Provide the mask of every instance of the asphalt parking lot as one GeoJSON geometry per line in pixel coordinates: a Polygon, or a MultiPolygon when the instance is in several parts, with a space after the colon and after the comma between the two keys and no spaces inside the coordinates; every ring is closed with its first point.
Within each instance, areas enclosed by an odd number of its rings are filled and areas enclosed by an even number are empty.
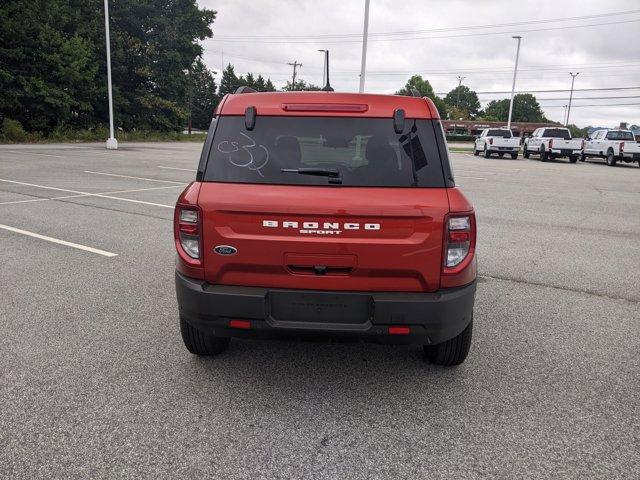
{"type": "Polygon", "coordinates": [[[234,341],[229,351],[216,359],[199,359],[187,353],[180,338],[173,284],[172,206],[183,186],[193,178],[201,145],[191,143],[123,144],[118,151],[108,152],[100,145],[3,145],[0,149],[0,478],[350,478],[636,478],[640,477],[640,169],[637,164],[609,167],[597,162],[577,163],[485,158],[453,153],[456,178],[478,211],[480,284],[477,295],[472,349],[465,365],[450,370],[426,364],[419,348],[345,343],[234,341]]]}

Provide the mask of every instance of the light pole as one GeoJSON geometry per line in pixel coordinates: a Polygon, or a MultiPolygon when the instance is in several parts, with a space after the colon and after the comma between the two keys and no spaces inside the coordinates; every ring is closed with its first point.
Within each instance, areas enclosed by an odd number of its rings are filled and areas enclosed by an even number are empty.
{"type": "Polygon", "coordinates": [[[106,142],[106,148],[114,150],[118,148],[118,143],[114,136],[113,113],[113,106],[112,85],[111,70],[110,47],[109,17],[108,8],[108,0],[104,0],[105,20],[106,48],[107,77],[108,83],[108,94],[109,116],[109,121],[110,135],[106,142]]]}
{"type": "Polygon", "coordinates": [[[366,62],[367,46],[368,34],[369,12],[369,0],[365,0],[364,24],[363,33],[363,41],[362,48],[361,65],[360,78],[359,89],[359,93],[364,93],[365,78],[366,62]]]}
{"type": "Polygon", "coordinates": [[[514,70],[512,87],[508,118],[507,128],[511,128],[511,120],[512,116],[513,106],[515,87],[517,72],[519,56],[520,46],[522,36],[514,36],[511,38],[517,39],[517,48],[515,64],[514,70]]]}
{"type": "Polygon", "coordinates": [[[324,85],[326,82],[326,69],[327,63],[326,58],[328,50],[323,49],[319,49],[316,51],[323,53],[324,57],[323,68],[323,75],[322,84],[324,85]]]}
{"type": "Polygon", "coordinates": [[[574,85],[575,78],[579,75],[580,72],[576,72],[574,75],[571,71],[570,74],[572,77],[570,96],[567,112],[565,124],[565,126],[568,126],[571,106],[572,100],[572,96],[574,85]]]}
{"type": "Polygon", "coordinates": [[[459,110],[459,107],[460,93],[462,82],[466,77],[461,76],[457,76],[458,81],[459,83],[457,91],[456,109],[457,107],[459,110]]]}

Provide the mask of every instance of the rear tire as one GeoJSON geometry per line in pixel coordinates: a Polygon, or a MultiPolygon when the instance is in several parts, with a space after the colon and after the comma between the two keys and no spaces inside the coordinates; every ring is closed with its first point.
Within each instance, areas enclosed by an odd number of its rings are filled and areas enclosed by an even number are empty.
{"type": "Polygon", "coordinates": [[[586,160],[586,155],[583,153],[581,153],[580,157],[580,161],[583,162],[587,161],[586,160]]]}
{"type": "Polygon", "coordinates": [[[206,335],[192,326],[181,316],[180,319],[180,328],[183,341],[185,346],[192,354],[206,356],[210,356],[219,354],[227,350],[230,343],[230,338],[206,335]]]}
{"type": "Polygon", "coordinates": [[[484,150],[484,156],[485,158],[489,158],[491,154],[489,150],[488,151],[487,147],[485,143],[484,150]]]}
{"type": "Polygon", "coordinates": [[[512,153],[511,155],[511,159],[515,159],[514,160],[518,158],[518,153],[516,152],[517,153],[512,153]]]}
{"type": "Polygon", "coordinates": [[[615,166],[617,162],[617,161],[612,150],[609,150],[607,153],[606,162],[608,166],[615,166]]]}
{"type": "Polygon", "coordinates": [[[548,155],[545,149],[541,145],[540,150],[540,159],[542,162],[546,162],[548,159],[548,155]]]}
{"type": "Polygon", "coordinates": [[[460,334],[453,338],[440,344],[424,346],[425,355],[428,361],[436,365],[447,366],[453,366],[462,364],[467,358],[471,343],[473,319],[469,324],[460,334]]]}
{"type": "Polygon", "coordinates": [[[570,155],[569,158],[570,163],[576,163],[578,159],[578,155],[570,155]]]}
{"type": "Polygon", "coordinates": [[[478,156],[479,155],[479,151],[475,148],[475,144],[474,145],[473,155],[475,156],[478,156]]]}
{"type": "Polygon", "coordinates": [[[527,150],[526,145],[523,151],[523,156],[525,159],[529,159],[530,157],[530,152],[527,150]]]}

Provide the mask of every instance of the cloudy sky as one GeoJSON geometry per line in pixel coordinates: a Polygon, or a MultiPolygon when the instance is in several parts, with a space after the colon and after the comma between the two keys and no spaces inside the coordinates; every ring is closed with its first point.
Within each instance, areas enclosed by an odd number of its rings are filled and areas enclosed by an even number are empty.
{"type": "MultiPolygon", "coordinates": [[[[445,93],[456,86],[458,75],[465,77],[462,83],[479,92],[483,107],[491,99],[506,98],[511,87],[516,48],[515,34],[523,36],[516,91],[569,89],[571,84],[570,72],[577,72],[570,122],[580,125],[617,125],[621,120],[640,125],[640,88],[630,89],[625,87],[640,87],[640,0],[493,0],[424,0],[416,2],[400,2],[396,0],[370,0],[369,41],[367,59],[366,92],[392,93],[403,85],[412,74],[420,74],[431,82],[436,92],[445,93]]],[[[361,58],[364,0],[257,0],[248,4],[237,0],[197,0],[199,5],[219,11],[213,27],[214,37],[204,43],[206,64],[219,73],[222,63],[233,63],[237,73],[262,73],[280,87],[291,77],[292,68],[287,63],[296,60],[304,65],[298,70],[300,78],[316,84],[322,84],[322,55],[316,50],[325,48],[331,51],[331,84],[337,91],[358,91],[361,58]]],[[[537,96],[548,118],[561,121],[569,92],[537,92],[537,96]]]]}

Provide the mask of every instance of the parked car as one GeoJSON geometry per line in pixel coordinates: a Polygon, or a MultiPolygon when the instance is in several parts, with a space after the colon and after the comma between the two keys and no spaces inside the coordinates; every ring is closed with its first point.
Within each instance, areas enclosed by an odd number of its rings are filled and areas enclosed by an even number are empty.
{"type": "Polygon", "coordinates": [[[343,336],[379,342],[423,344],[427,359],[439,365],[456,365],[464,362],[470,348],[476,280],[476,219],[472,205],[455,185],[443,131],[435,105],[428,98],[319,92],[236,93],[224,97],[218,106],[202,152],[196,178],[179,197],[175,210],[174,234],[177,253],[176,286],[181,332],[186,349],[197,355],[214,355],[227,349],[230,337],[292,336],[343,336]]]}
{"type": "Polygon", "coordinates": [[[640,143],[636,142],[633,132],[629,130],[619,129],[601,129],[593,132],[585,141],[580,161],[584,161],[588,158],[604,158],[608,166],[615,166],[618,161],[629,163],[637,162],[640,167],[640,143]]]}
{"type": "Polygon", "coordinates": [[[523,150],[523,158],[530,158],[530,154],[538,154],[542,162],[557,158],[569,158],[570,163],[575,163],[582,153],[583,143],[583,139],[572,139],[571,133],[567,128],[555,127],[542,127],[535,130],[531,136],[525,140],[523,150]]]}
{"type": "Polygon", "coordinates": [[[489,158],[494,153],[502,158],[505,154],[509,154],[512,159],[517,159],[520,148],[520,141],[519,137],[514,137],[511,130],[507,128],[484,129],[475,141],[474,148],[474,155],[478,155],[482,152],[485,158],[489,158]]]}

